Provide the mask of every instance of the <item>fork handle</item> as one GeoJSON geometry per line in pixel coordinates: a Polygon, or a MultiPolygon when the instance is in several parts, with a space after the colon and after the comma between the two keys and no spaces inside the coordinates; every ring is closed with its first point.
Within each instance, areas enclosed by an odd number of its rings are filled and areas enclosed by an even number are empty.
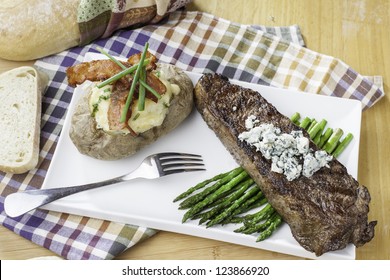
{"type": "Polygon", "coordinates": [[[6,197],[4,203],[4,209],[6,214],[10,217],[17,217],[22,215],[32,210],[64,197],[80,192],[118,183],[123,181],[123,176],[99,182],[76,186],[67,187],[36,190],[30,190],[11,194],[6,197]]]}

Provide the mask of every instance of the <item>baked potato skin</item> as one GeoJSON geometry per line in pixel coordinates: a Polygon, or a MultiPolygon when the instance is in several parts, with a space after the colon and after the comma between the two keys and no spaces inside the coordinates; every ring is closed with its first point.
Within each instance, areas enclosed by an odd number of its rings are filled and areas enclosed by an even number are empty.
{"type": "Polygon", "coordinates": [[[162,136],[168,133],[178,126],[191,112],[194,106],[193,95],[193,84],[189,77],[180,69],[172,65],[166,64],[157,64],[157,70],[163,71],[167,80],[171,83],[177,84],[180,88],[180,93],[174,96],[170,103],[168,112],[161,126],[155,127],[144,132],[135,137],[129,134],[125,135],[112,135],[107,133],[100,129],[96,129],[96,123],[95,119],[91,117],[88,101],[89,93],[82,97],[77,104],[71,120],[71,125],[69,135],[72,141],[80,153],[102,160],[115,160],[127,157],[135,153],[144,147],[152,143],[162,136]]]}

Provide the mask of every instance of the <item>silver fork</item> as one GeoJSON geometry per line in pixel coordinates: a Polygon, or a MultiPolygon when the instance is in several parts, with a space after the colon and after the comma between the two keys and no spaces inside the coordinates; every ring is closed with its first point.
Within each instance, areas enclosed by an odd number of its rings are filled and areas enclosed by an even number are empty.
{"type": "Polygon", "coordinates": [[[11,194],[6,197],[4,203],[4,209],[6,214],[11,217],[16,217],[24,214],[32,210],[64,197],[80,192],[127,181],[138,178],[151,179],[162,177],[167,175],[186,172],[206,170],[201,166],[204,166],[201,156],[199,155],[184,153],[166,152],[168,153],[160,153],[148,156],[141,163],[138,168],[127,174],[103,181],[76,186],[24,191],[11,194]]]}

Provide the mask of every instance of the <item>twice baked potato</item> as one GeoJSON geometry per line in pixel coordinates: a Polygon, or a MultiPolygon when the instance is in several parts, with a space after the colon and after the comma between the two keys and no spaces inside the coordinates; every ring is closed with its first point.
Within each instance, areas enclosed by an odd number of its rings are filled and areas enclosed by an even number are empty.
{"type": "Polygon", "coordinates": [[[72,116],[69,135],[74,144],[81,153],[98,159],[107,160],[114,160],[130,156],[138,151],[174,129],[190,114],[193,108],[193,85],[188,75],[178,68],[172,65],[156,63],[156,68],[152,71],[165,86],[166,90],[161,99],[155,101],[145,98],[145,109],[138,112],[137,105],[138,100],[134,101],[131,106],[131,115],[128,119],[125,127],[120,128],[109,126],[107,119],[110,103],[114,102],[112,90],[109,85],[98,90],[96,87],[90,85],[88,94],[82,97],[79,101],[72,116]]]}

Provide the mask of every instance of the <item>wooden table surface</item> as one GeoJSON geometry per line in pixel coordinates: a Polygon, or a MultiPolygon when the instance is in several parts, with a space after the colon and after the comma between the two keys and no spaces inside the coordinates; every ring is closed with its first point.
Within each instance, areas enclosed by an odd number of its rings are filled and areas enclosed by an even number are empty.
{"type": "MultiPolygon", "coordinates": [[[[187,9],[204,11],[226,19],[245,24],[258,24],[271,26],[300,25],[307,47],[312,50],[339,58],[363,75],[378,75],[384,78],[384,91],[390,93],[390,0],[321,0],[317,1],[307,0],[244,0],[195,0],[187,9]]],[[[389,97],[386,96],[373,107],[363,112],[361,131],[358,181],[369,188],[372,199],[369,217],[378,221],[374,239],[369,243],[357,249],[357,259],[390,259],[390,110],[389,97]]],[[[296,257],[210,240],[161,231],[155,236],[118,256],[117,259],[297,259],[296,257]]],[[[26,259],[35,257],[55,255],[53,253],[26,240],[0,226],[0,259],[26,259]]],[[[22,65],[30,65],[34,62],[13,62],[0,59],[0,72],[22,65]]]]}

